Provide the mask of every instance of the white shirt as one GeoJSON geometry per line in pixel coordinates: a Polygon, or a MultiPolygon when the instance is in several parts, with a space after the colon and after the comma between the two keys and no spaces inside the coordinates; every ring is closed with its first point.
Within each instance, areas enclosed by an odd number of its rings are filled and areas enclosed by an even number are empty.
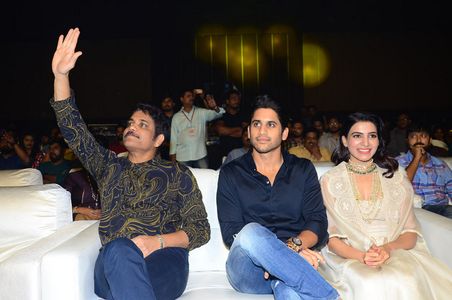
{"type": "Polygon", "coordinates": [[[176,154],[176,161],[186,161],[199,160],[207,155],[206,142],[207,132],[205,123],[221,117],[225,110],[221,106],[218,114],[216,111],[193,106],[192,110],[188,113],[182,109],[174,115],[172,119],[171,130],[170,155],[176,154]]]}
{"type": "Polygon", "coordinates": [[[328,133],[324,133],[319,139],[319,143],[318,141],[319,146],[324,148],[328,149],[331,154],[339,144],[339,138],[334,136],[332,133],[326,132],[328,133]]]}

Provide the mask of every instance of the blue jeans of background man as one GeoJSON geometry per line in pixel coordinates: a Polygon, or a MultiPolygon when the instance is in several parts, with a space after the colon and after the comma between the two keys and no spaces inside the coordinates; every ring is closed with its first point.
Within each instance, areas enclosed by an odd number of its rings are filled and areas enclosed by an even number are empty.
{"type": "Polygon", "coordinates": [[[165,299],[172,300],[180,296],[185,289],[188,278],[188,250],[181,248],[165,248],[154,252],[144,259],[141,251],[130,239],[124,238],[119,238],[105,245],[100,252],[95,265],[95,293],[102,298],[120,300],[122,299],[133,300],[156,299],[161,300],[165,299]]]}
{"type": "Polygon", "coordinates": [[[207,156],[204,157],[198,160],[184,161],[178,161],[181,163],[185,165],[190,167],[195,168],[207,169],[208,167],[208,160],[207,156]]]}
{"type": "Polygon", "coordinates": [[[226,264],[226,268],[229,281],[233,288],[240,292],[258,294],[269,294],[273,293],[275,298],[287,300],[297,299],[337,299],[339,296],[336,290],[324,280],[318,272],[303,258],[299,254],[288,248],[286,244],[279,240],[274,233],[261,225],[256,223],[248,223],[240,232],[236,237],[230,249],[229,255],[226,264]],[[272,276],[266,281],[264,277],[265,270],[272,276]]]}

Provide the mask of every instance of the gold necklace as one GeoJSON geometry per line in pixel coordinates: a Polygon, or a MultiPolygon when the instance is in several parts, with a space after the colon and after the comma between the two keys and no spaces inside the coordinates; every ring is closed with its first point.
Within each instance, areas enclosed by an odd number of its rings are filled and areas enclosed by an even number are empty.
{"type": "Polygon", "coordinates": [[[377,166],[374,162],[373,164],[373,160],[370,160],[368,163],[362,164],[350,162],[350,161],[346,164],[347,170],[353,173],[359,174],[362,175],[368,174],[373,172],[376,170],[377,166]]]}
{"type": "MultiPolygon", "coordinates": [[[[371,192],[368,200],[363,199],[359,191],[357,182],[356,177],[363,175],[362,173],[354,172],[354,170],[347,169],[355,199],[357,201],[357,205],[363,220],[369,223],[376,218],[381,209],[382,203],[383,194],[382,190],[381,183],[378,176],[378,170],[375,166],[371,172],[372,173],[371,192]]],[[[368,172],[363,174],[369,174],[368,172]]]]}

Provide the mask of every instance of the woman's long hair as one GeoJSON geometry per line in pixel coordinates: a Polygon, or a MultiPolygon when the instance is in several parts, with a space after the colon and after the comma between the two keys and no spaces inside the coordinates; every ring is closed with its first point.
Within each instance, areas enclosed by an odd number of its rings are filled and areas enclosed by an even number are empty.
{"type": "Polygon", "coordinates": [[[382,136],[383,127],[383,123],[381,119],[376,115],[368,113],[359,112],[355,112],[347,116],[343,123],[343,126],[340,131],[340,137],[339,146],[334,150],[331,158],[333,162],[337,165],[344,161],[348,161],[350,157],[350,153],[347,147],[344,146],[342,142],[342,137],[348,138],[347,137],[352,126],[358,122],[370,122],[374,124],[377,130],[377,134],[379,143],[377,150],[373,157],[373,161],[380,167],[387,170],[383,174],[386,178],[391,178],[396,170],[398,169],[398,162],[394,158],[390,157],[386,154],[385,143],[382,136]]]}

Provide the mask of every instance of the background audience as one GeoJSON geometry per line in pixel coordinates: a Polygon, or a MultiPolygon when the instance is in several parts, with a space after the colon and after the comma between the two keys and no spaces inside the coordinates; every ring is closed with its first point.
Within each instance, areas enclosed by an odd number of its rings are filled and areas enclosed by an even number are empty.
{"type": "Polygon", "coordinates": [[[62,186],[66,177],[69,173],[71,166],[70,162],[64,158],[64,154],[67,147],[63,140],[55,140],[50,143],[49,155],[50,161],[45,162],[40,164],[38,168],[41,172],[43,176],[44,183],[56,183],[62,186]]]}
{"type": "Polygon", "coordinates": [[[331,153],[328,149],[324,147],[320,147],[318,143],[319,138],[318,137],[318,132],[315,128],[311,127],[306,130],[303,135],[303,144],[298,146],[293,147],[289,149],[289,153],[301,158],[305,158],[311,160],[312,162],[327,161],[331,161],[331,153]]]}

